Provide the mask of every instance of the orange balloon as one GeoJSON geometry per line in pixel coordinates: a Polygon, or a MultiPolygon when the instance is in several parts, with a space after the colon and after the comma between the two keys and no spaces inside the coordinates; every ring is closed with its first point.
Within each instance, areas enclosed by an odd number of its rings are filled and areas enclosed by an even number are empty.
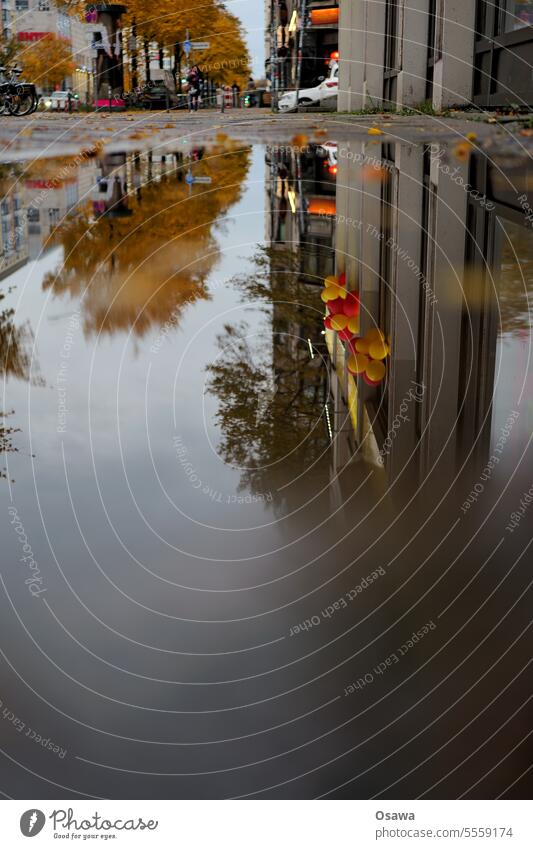
{"type": "Polygon", "coordinates": [[[369,348],[369,342],[365,338],[361,338],[355,341],[355,345],[357,352],[364,354],[368,354],[369,348]]]}
{"type": "Polygon", "coordinates": [[[356,354],[350,356],[347,361],[347,367],[349,371],[353,374],[360,374],[364,372],[369,366],[370,362],[367,356],[363,354],[356,354]]]}
{"type": "Polygon", "coordinates": [[[377,382],[381,381],[385,377],[386,369],[384,363],[376,360],[371,360],[366,369],[366,374],[371,381],[377,382]]]}
{"type": "Polygon", "coordinates": [[[348,317],[343,314],[338,314],[332,316],[331,322],[331,327],[335,330],[339,331],[344,330],[347,326],[349,321],[348,317]]]}
{"type": "Polygon", "coordinates": [[[373,360],[382,360],[386,358],[388,351],[387,347],[385,343],[381,341],[373,341],[369,346],[368,352],[370,356],[373,360]]]}

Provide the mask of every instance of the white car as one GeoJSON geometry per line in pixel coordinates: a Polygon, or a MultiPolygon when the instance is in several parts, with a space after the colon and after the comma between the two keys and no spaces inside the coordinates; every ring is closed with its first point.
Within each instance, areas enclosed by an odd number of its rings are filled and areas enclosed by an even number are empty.
{"type": "MultiPolygon", "coordinates": [[[[55,91],[50,94],[43,96],[42,101],[45,108],[51,110],[68,111],[68,91],[55,91]]],[[[79,97],[76,93],[71,93],[71,107],[72,111],[76,111],[78,108],[79,97]]]]}
{"type": "Polygon", "coordinates": [[[304,89],[298,91],[298,105],[296,102],[296,91],[289,91],[284,93],[280,98],[278,102],[278,108],[280,112],[285,112],[294,111],[299,106],[321,106],[326,104],[329,99],[336,98],[338,94],[338,80],[339,66],[337,62],[332,62],[329,71],[328,76],[324,79],[316,86],[312,88],[304,89]]]}

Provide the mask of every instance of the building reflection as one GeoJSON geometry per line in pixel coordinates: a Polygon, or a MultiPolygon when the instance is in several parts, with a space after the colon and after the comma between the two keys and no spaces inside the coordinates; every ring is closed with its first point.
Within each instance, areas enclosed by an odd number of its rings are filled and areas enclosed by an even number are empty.
{"type": "Polygon", "coordinates": [[[0,239],[0,281],[7,277],[27,262],[29,255],[28,232],[26,219],[24,213],[24,199],[19,180],[20,169],[14,166],[4,166],[0,166],[0,185],[2,196],[0,203],[1,226],[0,239]]]}
{"type": "MultiPolygon", "coordinates": [[[[326,340],[330,367],[324,408],[334,437],[330,452],[332,481],[350,463],[357,461],[372,467],[382,492],[397,492],[400,499],[430,477],[435,495],[450,486],[460,472],[476,476],[492,457],[500,430],[523,396],[519,383],[532,387],[528,361],[533,261],[531,175],[522,161],[486,157],[467,143],[451,147],[364,142],[267,148],[266,229],[271,275],[292,274],[293,286],[290,296],[303,299],[307,319],[315,308],[325,314],[320,295],[325,278],[336,276],[359,298],[360,311],[351,340],[334,328],[303,327],[296,309],[289,327],[276,302],[280,294],[271,287],[273,363],[298,356],[292,340],[308,337],[318,351],[326,340]],[[384,379],[369,380],[369,373],[352,367],[354,352],[374,333],[383,343],[384,379]]],[[[526,438],[532,411],[528,410],[517,426],[526,438]]]]}
{"type": "Polygon", "coordinates": [[[328,371],[320,295],[323,278],[334,270],[336,145],[266,146],[265,215],[265,243],[254,258],[255,273],[247,272],[234,281],[241,291],[243,303],[261,303],[264,310],[265,320],[259,332],[253,332],[246,321],[226,326],[219,340],[220,355],[210,369],[209,387],[219,404],[218,420],[222,436],[219,448],[225,462],[242,469],[241,485],[243,489],[250,487],[254,493],[275,492],[274,509],[283,512],[302,497],[302,484],[318,491],[329,482],[328,458],[333,434],[330,420],[328,371]]]}
{"type": "Polygon", "coordinates": [[[335,239],[336,201],[337,143],[313,144],[304,143],[300,145],[267,146],[266,157],[267,172],[266,179],[267,212],[266,219],[266,240],[277,249],[281,247],[291,251],[298,258],[299,274],[309,283],[321,283],[323,279],[334,271],[335,256],[332,247],[335,239]]]}
{"type": "Polygon", "coordinates": [[[518,380],[514,367],[521,356],[526,368],[520,379],[530,381],[523,347],[529,344],[533,246],[526,213],[532,200],[527,191],[532,179],[523,162],[517,163],[515,175],[509,172],[509,159],[487,158],[462,144],[448,150],[436,145],[379,144],[365,142],[340,146],[337,198],[336,272],[346,274],[347,286],[358,293],[361,304],[359,336],[374,328],[380,330],[390,348],[385,379],[375,387],[347,370],[351,342],[341,341],[336,331],[327,331],[329,349],[334,364],[333,392],[348,411],[355,396],[355,439],[358,451],[385,469],[384,485],[406,480],[415,486],[438,469],[438,482],[446,486],[468,460],[477,470],[490,459],[498,429],[521,397],[518,391],[513,400],[508,391],[509,381],[518,380]]]}

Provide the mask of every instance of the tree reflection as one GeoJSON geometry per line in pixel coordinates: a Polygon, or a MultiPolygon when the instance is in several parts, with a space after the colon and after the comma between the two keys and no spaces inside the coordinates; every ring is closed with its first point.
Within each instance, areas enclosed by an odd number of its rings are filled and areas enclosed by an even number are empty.
{"type": "MultiPolygon", "coordinates": [[[[31,380],[34,385],[43,385],[43,381],[38,375],[32,374],[32,360],[33,334],[28,323],[19,327],[15,326],[13,320],[15,313],[14,309],[0,309],[0,375],[3,381],[11,377],[27,381],[31,380]]],[[[12,437],[21,429],[12,427],[6,424],[6,420],[13,415],[14,411],[6,413],[0,411],[0,454],[19,451],[14,445],[12,437]]],[[[4,467],[0,472],[0,478],[6,479],[7,475],[4,467]]],[[[6,297],[0,292],[0,302],[6,297]]]]}
{"type": "MultiPolygon", "coordinates": [[[[0,412],[0,454],[4,455],[7,453],[18,452],[18,449],[14,446],[12,438],[14,434],[20,431],[20,429],[8,426],[5,422],[9,416],[13,415],[14,411],[10,411],[9,413],[0,412]]],[[[0,479],[7,479],[7,469],[4,467],[0,469],[0,479]]]]}
{"type": "MultiPolygon", "coordinates": [[[[26,381],[30,380],[32,363],[31,350],[33,342],[33,335],[28,323],[16,328],[13,322],[15,309],[0,309],[0,374],[5,378],[10,376],[26,381]]],[[[33,382],[40,383],[40,379],[34,377],[33,382]]],[[[6,295],[0,294],[0,303],[6,295]]]]}
{"type": "Polygon", "coordinates": [[[217,420],[221,430],[219,450],[225,462],[242,470],[241,489],[248,488],[256,495],[276,489],[296,474],[307,472],[323,455],[329,444],[324,412],[328,392],[325,347],[323,343],[319,288],[302,283],[296,270],[297,259],[293,254],[270,248],[261,250],[254,259],[256,272],[235,279],[247,303],[258,299],[263,304],[265,320],[260,330],[252,335],[247,322],[225,326],[217,341],[221,353],[209,367],[208,387],[219,402],[217,420]]]}
{"type": "Polygon", "coordinates": [[[52,241],[64,247],[64,261],[58,272],[46,275],[43,285],[58,294],[83,295],[82,312],[86,332],[112,332],[132,329],[140,337],[155,324],[163,324],[172,315],[173,323],[178,324],[184,309],[196,300],[209,298],[206,282],[218,259],[217,222],[240,197],[249,165],[249,149],[229,150],[219,147],[202,157],[196,151],[187,162],[179,155],[159,158],[156,163],[151,154],[124,156],[124,167],[106,168],[105,157],[102,163],[108,193],[103,202],[96,198],[63,223],[52,237],[52,241]],[[195,185],[187,181],[188,175],[202,180],[210,185],[195,185]]]}

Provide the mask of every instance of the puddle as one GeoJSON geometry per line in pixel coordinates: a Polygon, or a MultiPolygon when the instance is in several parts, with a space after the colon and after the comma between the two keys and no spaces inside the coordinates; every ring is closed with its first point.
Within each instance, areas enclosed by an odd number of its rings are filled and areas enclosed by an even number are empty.
{"type": "Polygon", "coordinates": [[[525,162],[477,154],[473,146],[370,141],[308,143],[305,137],[290,144],[248,145],[228,140],[158,152],[132,151],[2,166],[2,253],[0,270],[1,450],[0,508],[5,518],[1,561],[4,785],[15,798],[100,797],[140,798],[309,797],[525,797],[527,708],[531,475],[531,304],[533,257],[531,175],[525,162]]]}

